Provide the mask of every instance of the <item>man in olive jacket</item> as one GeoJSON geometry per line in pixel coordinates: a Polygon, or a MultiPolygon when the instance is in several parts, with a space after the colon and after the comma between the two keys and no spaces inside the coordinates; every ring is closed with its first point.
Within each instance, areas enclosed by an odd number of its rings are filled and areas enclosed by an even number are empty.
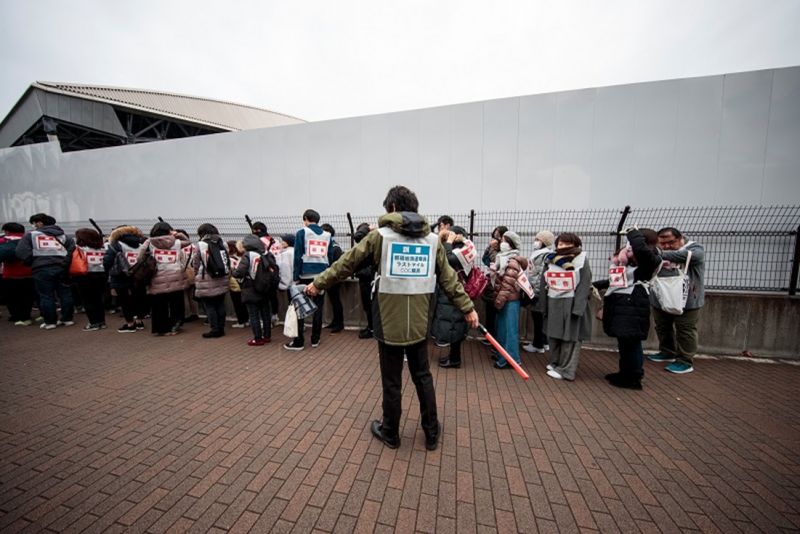
{"type": "Polygon", "coordinates": [[[426,448],[433,451],[437,448],[441,427],[437,415],[435,391],[428,361],[426,336],[430,301],[437,282],[454,305],[463,312],[470,327],[478,327],[478,317],[472,302],[465,292],[447,259],[437,235],[431,234],[428,222],[417,213],[418,201],[415,194],[404,186],[394,186],[388,193],[383,205],[388,213],[379,219],[378,229],[372,231],[329,268],[315,278],[305,291],[311,296],[350,276],[366,259],[371,259],[378,273],[372,300],[374,335],[378,342],[383,394],[383,420],[371,422],[371,431],[375,437],[392,449],[400,446],[399,427],[400,419],[403,358],[405,354],[420,404],[421,422],[426,438],[426,448]]]}

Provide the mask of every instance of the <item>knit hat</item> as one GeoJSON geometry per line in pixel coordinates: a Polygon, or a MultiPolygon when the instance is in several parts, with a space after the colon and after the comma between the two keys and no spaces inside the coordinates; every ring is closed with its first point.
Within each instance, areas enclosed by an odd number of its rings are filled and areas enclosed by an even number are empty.
{"type": "Polygon", "coordinates": [[[515,232],[509,230],[503,235],[503,239],[509,242],[512,246],[512,248],[519,250],[521,247],[521,239],[519,235],[515,232]]]}
{"type": "Polygon", "coordinates": [[[554,241],[555,237],[551,231],[547,230],[542,230],[536,234],[535,239],[539,240],[546,247],[551,247],[554,241]]]}

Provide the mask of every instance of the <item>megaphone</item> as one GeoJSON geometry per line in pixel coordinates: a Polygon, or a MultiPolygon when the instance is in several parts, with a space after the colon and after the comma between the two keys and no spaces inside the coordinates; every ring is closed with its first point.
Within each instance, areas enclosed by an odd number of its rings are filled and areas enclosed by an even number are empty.
{"type": "Polygon", "coordinates": [[[306,286],[304,285],[290,285],[288,288],[288,295],[291,302],[294,305],[296,313],[299,319],[303,319],[315,313],[318,308],[308,295],[305,294],[304,290],[306,286]]]}

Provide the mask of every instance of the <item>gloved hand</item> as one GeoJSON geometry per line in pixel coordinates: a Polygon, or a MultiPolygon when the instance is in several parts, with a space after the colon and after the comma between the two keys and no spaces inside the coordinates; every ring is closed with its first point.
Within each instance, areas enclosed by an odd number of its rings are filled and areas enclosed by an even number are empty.
{"type": "Polygon", "coordinates": [[[634,230],[638,230],[639,229],[638,225],[633,225],[635,226],[628,227],[619,232],[620,235],[626,235],[630,232],[634,230]]]}

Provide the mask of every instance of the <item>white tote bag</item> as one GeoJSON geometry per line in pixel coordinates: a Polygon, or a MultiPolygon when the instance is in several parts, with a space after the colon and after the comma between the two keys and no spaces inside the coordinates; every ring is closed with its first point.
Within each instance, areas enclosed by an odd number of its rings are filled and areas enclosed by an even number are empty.
{"type": "Polygon", "coordinates": [[[687,301],[690,285],[690,281],[688,273],[691,257],[691,251],[688,251],[687,260],[683,268],[677,267],[678,276],[661,277],[657,276],[663,267],[663,262],[650,282],[650,290],[653,294],[660,307],[664,312],[675,315],[682,315],[687,301]]]}
{"type": "Polygon", "coordinates": [[[291,338],[294,338],[298,336],[298,320],[294,305],[290,302],[286,312],[283,331],[284,336],[291,338]]]}

